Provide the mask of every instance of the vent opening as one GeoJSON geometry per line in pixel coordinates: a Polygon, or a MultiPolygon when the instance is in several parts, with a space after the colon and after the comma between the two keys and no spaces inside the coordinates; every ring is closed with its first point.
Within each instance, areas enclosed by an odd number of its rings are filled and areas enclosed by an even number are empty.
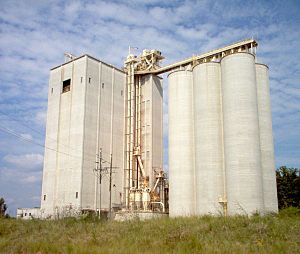
{"type": "Polygon", "coordinates": [[[71,79],[66,79],[68,80],[63,81],[63,86],[62,93],[64,93],[70,91],[71,85],[71,79]]]}

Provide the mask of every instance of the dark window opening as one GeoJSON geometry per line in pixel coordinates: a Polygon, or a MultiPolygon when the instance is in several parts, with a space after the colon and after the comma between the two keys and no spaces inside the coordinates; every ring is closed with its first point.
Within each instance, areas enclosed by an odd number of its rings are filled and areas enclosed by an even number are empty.
{"type": "Polygon", "coordinates": [[[31,213],[29,213],[29,216],[31,216],[31,213]]]}
{"type": "Polygon", "coordinates": [[[70,91],[71,85],[71,79],[70,79],[63,81],[63,86],[62,93],[64,93],[70,91]]]}
{"type": "Polygon", "coordinates": [[[25,213],[25,216],[27,216],[27,213],[25,213]]]}
{"type": "Polygon", "coordinates": [[[51,88],[51,94],[53,94],[53,88],[51,88]]]}
{"type": "Polygon", "coordinates": [[[78,192],[76,192],[76,200],[78,197],[78,192]]]}
{"type": "Polygon", "coordinates": [[[46,195],[44,195],[43,198],[44,202],[46,199],[46,195]]]}
{"type": "Polygon", "coordinates": [[[83,81],[83,77],[81,77],[81,84],[83,81]]]}
{"type": "Polygon", "coordinates": [[[102,83],[102,88],[104,88],[104,83],[102,83]]]}
{"type": "Polygon", "coordinates": [[[89,83],[91,83],[91,78],[89,78],[89,83]]]}

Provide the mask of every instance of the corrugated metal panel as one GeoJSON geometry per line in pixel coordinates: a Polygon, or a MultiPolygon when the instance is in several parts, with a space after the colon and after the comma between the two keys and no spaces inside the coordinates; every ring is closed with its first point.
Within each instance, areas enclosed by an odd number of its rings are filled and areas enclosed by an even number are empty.
{"type": "Polygon", "coordinates": [[[247,53],[237,53],[223,58],[221,62],[222,76],[222,90],[224,129],[224,143],[227,191],[228,205],[228,214],[250,214],[257,211],[262,212],[264,207],[263,203],[262,182],[259,131],[255,69],[254,56],[247,53]]]}
{"type": "Polygon", "coordinates": [[[271,113],[270,92],[269,83],[268,66],[260,64],[256,64],[257,95],[258,99],[258,110],[259,120],[260,136],[261,156],[261,160],[263,183],[263,189],[265,212],[278,212],[277,190],[276,183],[275,167],[274,156],[274,150],[272,130],[272,120],[271,113]]]}
{"type": "Polygon", "coordinates": [[[196,188],[196,212],[198,215],[209,214],[219,215],[223,213],[222,207],[219,203],[219,199],[224,199],[224,184],[223,155],[221,103],[220,95],[221,83],[221,71],[220,64],[212,62],[198,65],[193,70],[194,104],[194,110],[195,152],[195,166],[196,188]]]}
{"type": "Polygon", "coordinates": [[[169,80],[169,182],[170,186],[169,199],[169,213],[171,217],[178,216],[186,216],[194,214],[195,203],[194,200],[194,147],[193,124],[193,79],[191,71],[177,71],[172,73],[168,76],[169,80]]]}

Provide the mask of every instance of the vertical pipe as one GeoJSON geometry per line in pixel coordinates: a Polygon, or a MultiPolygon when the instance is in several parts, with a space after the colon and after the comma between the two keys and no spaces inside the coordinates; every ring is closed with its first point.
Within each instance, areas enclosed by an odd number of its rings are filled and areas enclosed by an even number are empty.
{"type": "Polygon", "coordinates": [[[125,179],[125,203],[128,210],[129,206],[129,198],[130,178],[130,112],[131,108],[130,99],[130,95],[131,91],[130,84],[131,76],[130,78],[131,72],[131,66],[129,63],[127,66],[127,106],[126,125],[126,160],[125,179]]]}
{"type": "Polygon", "coordinates": [[[130,104],[131,108],[130,113],[130,187],[134,186],[133,185],[133,159],[134,141],[134,122],[135,116],[134,118],[135,112],[135,97],[134,99],[135,94],[134,75],[134,65],[132,62],[131,67],[131,75],[130,86],[131,90],[130,97],[130,104]]]}
{"type": "Polygon", "coordinates": [[[219,94],[220,98],[220,106],[221,120],[221,140],[222,158],[222,167],[223,185],[223,195],[222,200],[220,200],[221,205],[222,203],[223,209],[223,215],[226,217],[228,215],[227,206],[227,198],[226,179],[226,174],[225,159],[224,140],[224,125],[223,106],[223,101],[222,86],[222,82],[219,88],[220,88],[219,94]]]}
{"type": "Polygon", "coordinates": [[[134,152],[135,152],[134,156],[135,174],[135,180],[134,178],[135,183],[135,187],[138,188],[138,168],[139,170],[138,163],[138,159],[137,159],[139,155],[138,150],[138,88],[139,90],[138,83],[138,76],[137,79],[136,78],[134,88],[135,92],[135,129],[134,146],[134,152]]]}

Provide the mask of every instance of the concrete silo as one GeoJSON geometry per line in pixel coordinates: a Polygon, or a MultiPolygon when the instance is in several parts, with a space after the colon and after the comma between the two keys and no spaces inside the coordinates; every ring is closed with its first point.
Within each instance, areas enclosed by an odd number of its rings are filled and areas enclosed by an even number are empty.
{"type": "Polygon", "coordinates": [[[256,79],[257,87],[258,109],[259,122],[260,136],[261,158],[261,163],[263,183],[263,194],[264,200],[265,212],[278,212],[277,190],[276,187],[275,163],[274,158],[274,150],[272,130],[272,120],[271,113],[270,92],[269,83],[268,66],[261,64],[256,64],[256,79]]]}
{"type": "Polygon", "coordinates": [[[262,180],[260,150],[260,143],[256,85],[255,60],[253,55],[249,53],[236,53],[224,57],[221,61],[222,89],[223,118],[224,132],[224,147],[226,178],[226,183],[228,206],[228,214],[250,214],[256,212],[262,212],[264,207],[263,200],[262,180]]]}
{"type": "Polygon", "coordinates": [[[215,215],[222,214],[223,209],[219,202],[224,199],[224,181],[223,152],[222,121],[222,114],[220,93],[221,85],[221,70],[220,63],[212,62],[200,64],[194,67],[193,72],[194,112],[194,125],[195,147],[195,173],[196,183],[195,187],[196,195],[196,215],[213,214],[215,215]]]}
{"type": "Polygon", "coordinates": [[[193,79],[192,72],[187,70],[181,70],[170,73],[168,77],[169,81],[169,189],[169,212],[171,217],[178,216],[186,216],[193,215],[195,207],[194,188],[194,146],[193,123],[193,79]]]}

